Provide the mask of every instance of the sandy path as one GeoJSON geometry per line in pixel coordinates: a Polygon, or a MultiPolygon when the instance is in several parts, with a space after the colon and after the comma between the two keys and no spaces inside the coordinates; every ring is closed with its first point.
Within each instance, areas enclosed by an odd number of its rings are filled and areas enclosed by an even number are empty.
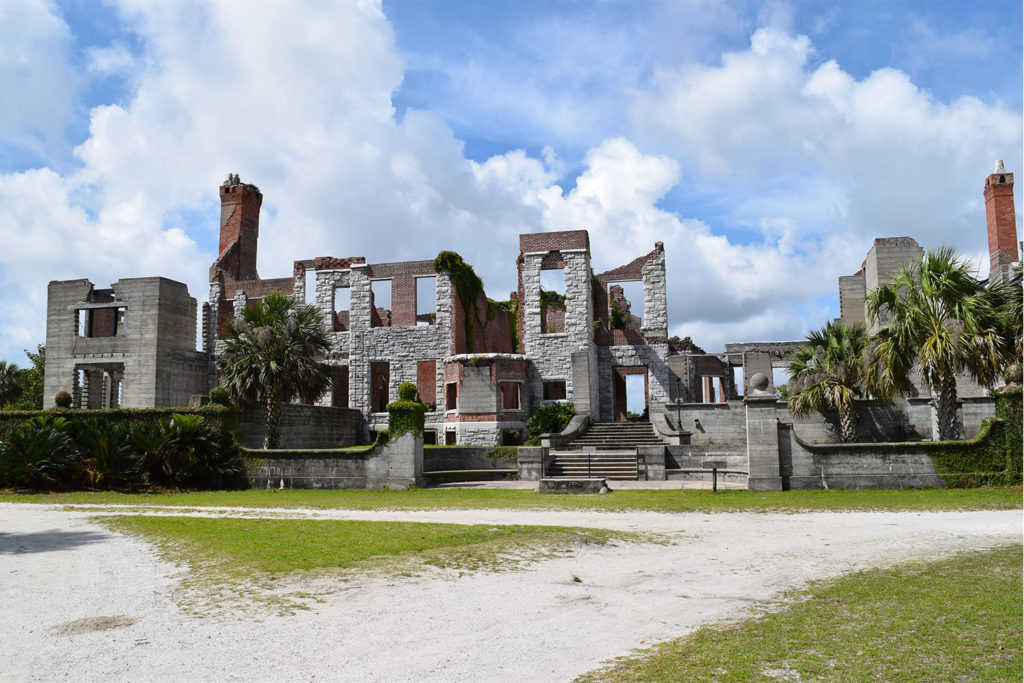
{"type": "Polygon", "coordinates": [[[521,572],[410,581],[364,579],[345,583],[312,610],[289,616],[239,614],[223,619],[184,616],[171,598],[179,570],[155,557],[146,544],[110,533],[88,521],[88,514],[32,505],[0,505],[0,680],[483,680],[563,681],[643,644],[674,637],[720,617],[739,614],[791,585],[860,568],[1020,540],[1024,515],[1020,510],[934,513],[680,514],[477,510],[416,512],[302,511],[293,514],[318,518],[383,519],[477,523],[537,523],[651,530],[681,534],[677,546],[582,547],[573,557],[545,561],[521,572]],[[71,635],[58,631],[62,624],[100,617],[128,617],[132,625],[71,635]]]}

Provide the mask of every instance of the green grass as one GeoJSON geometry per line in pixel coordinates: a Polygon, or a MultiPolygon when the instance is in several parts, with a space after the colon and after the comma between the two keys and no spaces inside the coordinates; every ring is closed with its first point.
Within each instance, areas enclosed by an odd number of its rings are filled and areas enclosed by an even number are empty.
{"type": "Polygon", "coordinates": [[[702,628],[685,638],[664,643],[578,679],[589,683],[600,681],[724,681],[813,680],[853,682],[896,681],[1020,681],[1022,672],[1022,547],[1017,545],[988,552],[965,553],[945,560],[856,573],[829,583],[818,583],[799,595],[800,601],[776,612],[739,624],[702,628]]]}
{"type": "Polygon", "coordinates": [[[577,543],[604,543],[613,538],[640,539],[639,535],[609,531],[567,527],[470,525],[404,522],[137,516],[94,517],[95,521],[119,532],[136,535],[156,544],[178,561],[198,564],[231,574],[255,574],[282,575],[290,572],[326,569],[348,569],[365,566],[367,561],[406,556],[420,565],[459,568],[458,557],[490,557],[497,548],[505,550],[528,546],[563,547],[577,543]]]}
{"type": "Polygon", "coordinates": [[[640,510],[667,512],[707,511],[818,511],[841,510],[906,510],[923,511],[973,509],[1020,509],[1022,505],[1022,487],[967,489],[869,490],[818,490],[769,493],[732,490],[721,491],[716,495],[706,490],[622,490],[603,495],[574,495],[540,494],[526,490],[476,489],[419,489],[400,491],[354,490],[339,491],[297,490],[253,490],[136,494],[105,492],[37,494],[0,493],[0,502],[63,504],[99,503],[104,504],[258,507],[291,507],[365,509],[451,509],[502,508],[623,511],[640,510]]]}
{"type": "Polygon", "coordinates": [[[466,572],[514,570],[540,559],[569,552],[581,545],[607,543],[614,540],[630,542],[663,541],[650,535],[573,527],[466,525],[404,522],[135,516],[95,516],[92,520],[118,532],[139,537],[155,545],[164,558],[189,568],[178,598],[188,610],[202,614],[253,603],[289,611],[303,606],[302,599],[311,596],[293,585],[325,574],[342,578],[360,573],[408,576],[431,570],[446,570],[461,574],[466,572]],[[284,588],[285,595],[273,592],[284,588]]]}

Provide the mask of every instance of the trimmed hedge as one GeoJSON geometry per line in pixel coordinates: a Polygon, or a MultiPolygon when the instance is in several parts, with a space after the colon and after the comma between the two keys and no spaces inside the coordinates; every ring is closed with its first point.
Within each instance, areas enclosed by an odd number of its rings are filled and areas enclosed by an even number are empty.
{"type": "Polygon", "coordinates": [[[19,411],[0,411],[0,440],[4,439],[13,429],[39,416],[63,417],[69,420],[101,419],[112,424],[122,424],[133,425],[145,423],[156,423],[175,414],[186,415],[200,415],[209,426],[216,431],[232,432],[235,428],[235,412],[230,408],[218,405],[208,405],[203,407],[109,409],[99,410],[77,409],[60,409],[19,411]]]}

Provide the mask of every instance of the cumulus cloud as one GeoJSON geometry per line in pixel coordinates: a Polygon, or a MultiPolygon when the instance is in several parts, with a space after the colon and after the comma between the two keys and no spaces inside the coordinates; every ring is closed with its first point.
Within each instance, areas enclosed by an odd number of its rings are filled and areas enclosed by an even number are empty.
{"type": "Polygon", "coordinates": [[[1005,159],[1012,167],[1021,168],[1020,116],[1000,103],[988,104],[967,95],[945,104],[915,85],[906,73],[886,67],[857,80],[832,59],[813,67],[816,49],[808,38],[768,26],[753,33],[748,50],[724,54],[717,65],[693,64],[661,69],[634,102],[632,115],[643,146],[672,151],[686,167],[709,179],[738,181],[756,192],[738,203],[734,218],[739,224],[758,225],[763,217],[804,215],[789,225],[788,232],[798,238],[840,231],[865,243],[873,236],[912,235],[928,247],[951,242],[966,250],[981,250],[985,240],[980,184],[995,159],[1005,159]],[[819,204],[824,197],[832,204],[809,214],[804,203],[819,204]]]}
{"type": "Polygon", "coordinates": [[[67,25],[55,12],[52,3],[41,0],[14,0],[0,4],[0,83],[3,93],[0,97],[0,150],[7,145],[27,151],[44,159],[59,141],[71,115],[73,102],[80,81],[69,64],[68,53],[72,38],[67,25]]]}
{"type": "MultiPolygon", "coordinates": [[[[91,110],[88,137],[74,152],[80,166],[64,175],[44,168],[0,175],[0,283],[7,303],[0,311],[0,356],[10,356],[42,339],[47,280],[89,276],[99,287],[124,276],[160,274],[186,282],[194,296],[205,297],[207,268],[217,247],[217,186],[229,170],[262,187],[264,198],[258,268],[265,278],[290,275],[292,260],[321,255],[364,255],[372,261],[429,259],[442,249],[456,249],[478,269],[492,298],[504,298],[515,286],[514,256],[521,231],[590,229],[595,270],[614,268],[664,242],[667,249],[671,332],[692,337],[711,351],[728,340],[791,337],[835,314],[816,300],[834,292],[836,272],[854,272],[866,250],[863,235],[906,234],[899,221],[932,221],[936,235],[948,234],[950,222],[976,220],[979,207],[963,203],[963,188],[981,184],[975,161],[1020,138],[1005,122],[1020,122],[1000,107],[965,98],[948,105],[935,102],[899,72],[881,71],[857,81],[832,62],[809,67],[815,48],[808,39],[774,27],[754,33],[749,50],[726,54],[716,66],[692,62],[660,69],[633,103],[633,135],[602,135],[589,143],[576,178],[563,179],[577,159],[564,159],[558,138],[537,157],[515,149],[480,162],[469,160],[449,121],[436,111],[411,109],[396,115],[392,100],[407,70],[390,25],[377,2],[257,4],[236,0],[181,3],[119,0],[119,13],[138,41],[131,54],[117,44],[95,48],[82,68],[100,78],[130,71],[131,95],[91,110]],[[727,237],[722,228],[662,206],[675,187],[731,187],[725,195],[750,235],[727,237]],[[913,202],[923,184],[949,194],[913,202]]],[[[50,11],[53,41],[66,40],[52,6],[50,11]]],[[[4,88],[20,76],[0,74],[4,88]]],[[[59,110],[63,95],[49,93],[59,110]]]]}

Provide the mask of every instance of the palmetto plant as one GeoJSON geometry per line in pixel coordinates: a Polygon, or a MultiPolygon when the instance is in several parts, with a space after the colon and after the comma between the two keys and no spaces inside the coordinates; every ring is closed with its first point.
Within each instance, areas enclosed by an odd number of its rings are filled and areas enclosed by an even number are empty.
{"type": "Polygon", "coordinates": [[[312,306],[297,304],[291,297],[278,293],[271,293],[264,297],[258,306],[245,309],[240,318],[228,322],[225,352],[220,363],[220,379],[237,405],[263,404],[266,408],[266,433],[263,448],[277,448],[279,441],[280,405],[298,396],[310,402],[320,396],[330,385],[330,372],[319,360],[329,349],[329,342],[320,311],[312,306]]]}
{"type": "Polygon", "coordinates": [[[58,488],[68,485],[78,463],[78,454],[70,433],[70,424],[65,418],[43,415],[30,420],[12,431],[0,445],[0,486],[28,487],[37,489],[58,488]]]}
{"type": "Polygon", "coordinates": [[[796,390],[788,400],[789,410],[795,415],[806,415],[813,411],[834,410],[840,417],[840,433],[842,441],[851,442],[856,439],[858,419],[855,400],[864,394],[865,368],[863,361],[869,338],[865,327],[858,323],[847,325],[829,322],[824,328],[809,332],[806,343],[795,351],[788,371],[796,390]]]}
{"type": "MultiPolygon", "coordinates": [[[[958,437],[956,376],[966,372],[980,384],[990,386],[1004,368],[1015,360],[1017,341],[1011,338],[1013,323],[1012,288],[1006,286],[986,288],[977,280],[968,264],[949,246],[927,252],[920,260],[904,264],[892,280],[868,295],[869,316],[882,325],[867,355],[871,391],[884,397],[908,394],[911,387],[910,374],[916,370],[933,393],[940,440],[958,437]]],[[[1015,326],[1019,330],[1019,305],[1015,326]]]]}

